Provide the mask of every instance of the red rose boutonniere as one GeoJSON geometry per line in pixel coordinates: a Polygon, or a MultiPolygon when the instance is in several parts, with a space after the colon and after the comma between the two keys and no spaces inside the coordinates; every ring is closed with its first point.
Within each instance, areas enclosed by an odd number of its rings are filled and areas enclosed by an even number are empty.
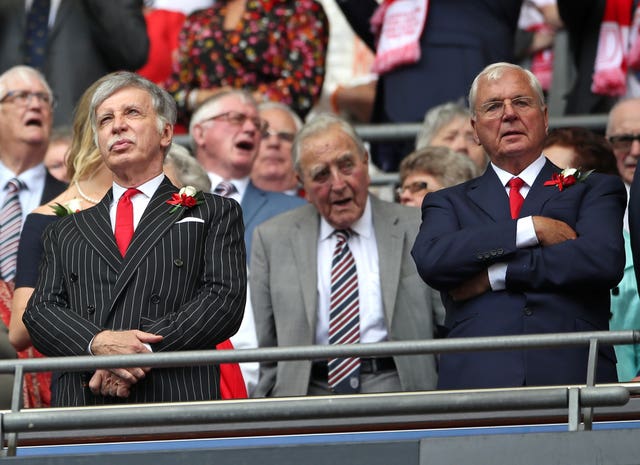
{"type": "Polygon", "coordinates": [[[582,172],[577,169],[573,168],[566,168],[560,173],[554,173],[551,180],[546,181],[544,184],[546,186],[557,186],[558,190],[561,191],[565,188],[575,184],[575,183],[584,181],[594,170],[590,170],[586,172],[582,172]]]}
{"type": "Polygon", "coordinates": [[[202,192],[197,191],[194,187],[190,186],[185,186],[177,193],[172,194],[172,198],[165,203],[173,206],[169,213],[175,213],[180,208],[188,209],[200,204],[203,203],[202,192]]]}

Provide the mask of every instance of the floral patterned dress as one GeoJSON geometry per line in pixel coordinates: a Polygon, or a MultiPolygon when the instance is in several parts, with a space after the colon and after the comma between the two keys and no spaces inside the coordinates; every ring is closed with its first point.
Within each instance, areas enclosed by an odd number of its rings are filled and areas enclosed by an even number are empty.
{"type": "Polygon", "coordinates": [[[223,26],[227,3],[219,0],[213,7],[193,13],[186,19],[179,38],[178,58],[174,60],[172,74],[164,86],[174,97],[178,105],[180,120],[184,122],[189,117],[186,105],[189,94],[193,89],[205,89],[228,86],[262,94],[264,99],[282,102],[304,117],[319,98],[325,74],[325,58],[328,41],[328,22],[322,6],[314,0],[247,0],[246,8],[235,30],[224,30],[223,26]]]}

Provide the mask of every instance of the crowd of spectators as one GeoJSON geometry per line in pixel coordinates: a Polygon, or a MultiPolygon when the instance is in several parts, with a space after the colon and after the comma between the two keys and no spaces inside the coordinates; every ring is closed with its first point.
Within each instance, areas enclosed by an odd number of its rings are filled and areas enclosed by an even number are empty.
{"type": "MultiPolygon", "coordinates": [[[[171,145],[162,169],[174,185],[231,198],[241,206],[248,278],[243,320],[237,333],[217,348],[248,348],[288,345],[333,344],[333,254],[347,254],[357,267],[358,337],[340,343],[439,338],[450,332],[453,319],[446,320],[438,279],[420,280],[410,252],[419,230],[421,210],[434,203],[432,193],[469,183],[494,169],[500,153],[487,153],[486,126],[480,125],[487,103],[466,102],[473,80],[493,62],[520,63],[533,73],[526,90],[516,96],[497,93],[501,119],[518,118],[536,106],[528,100],[539,98],[546,135],[540,150],[558,169],[573,168],[620,177],[629,195],[640,150],[635,73],[631,58],[617,66],[631,77],[623,90],[602,91],[590,78],[602,65],[597,48],[602,23],[616,21],[601,0],[430,0],[190,0],[185,2],[129,0],[94,1],[4,0],[0,5],[0,239],[9,245],[3,210],[12,199],[14,178],[18,186],[22,235],[7,253],[0,246],[0,308],[6,328],[0,327],[0,358],[39,356],[21,319],[37,282],[43,230],[57,219],[61,208],[69,214],[98,205],[114,179],[102,160],[89,109],[94,90],[115,72],[128,70],[148,79],[172,97],[178,111],[174,134],[185,133],[191,146],[171,145]],[[554,39],[561,30],[567,33],[576,76],[566,100],[565,114],[610,112],[605,134],[581,127],[549,129],[545,98],[552,86],[554,39]],[[358,136],[353,123],[422,123],[415,140],[367,143],[358,136]],[[394,202],[379,200],[370,188],[370,172],[398,173],[394,202]]],[[[434,389],[438,379],[436,358],[425,356],[272,363],[244,363],[222,369],[222,397],[267,396],[434,389]],[[331,374],[346,364],[340,381],[331,374]]],[[[611,289],[611,329],[640,329],[640,309],[627,207],[622,225],[627,255],[623,279],[611,289]]],[[[48,406],[57,383],[45,374],[26,378],[23,406],[48,406]]],[[[619,381],[633,380],[640,372],[640,350],[633,346],[616,347],[619,381]]],[[[8,405],[12,379],[0,379],[0,407],[8,405]]],[[[502,79],[500,70],[486,80],[502,79]]]]}

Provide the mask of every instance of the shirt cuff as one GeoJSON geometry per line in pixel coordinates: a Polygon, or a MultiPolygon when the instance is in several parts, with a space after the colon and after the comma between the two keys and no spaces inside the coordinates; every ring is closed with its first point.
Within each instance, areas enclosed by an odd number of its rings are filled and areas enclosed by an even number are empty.
{"type": "Polygon", "coordinates": [[[533,222],[532,216],[528,216],[517,220],[516,242],[516,248],[523,248],[535,246],[539,243],[535,232],[535,228],[533,222]]]}
{"type": "Polygon", "coordinates": [[[506,289],[506,281],[507,263],[502,262],[500,263],[496,263],[488,267],[488,275],[490,286],[493,291],[498,291],[506,289]]]}

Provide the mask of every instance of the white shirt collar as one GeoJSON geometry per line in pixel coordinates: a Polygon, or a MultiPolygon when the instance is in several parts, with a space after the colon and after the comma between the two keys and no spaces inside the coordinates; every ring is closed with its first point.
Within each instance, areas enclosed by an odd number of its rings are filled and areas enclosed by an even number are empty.
{"type": "MultiPolygon", "coordinates": [[[[150,199],[158,188],[164,178],[164,173],[162,173],[157,176],[137,187],[137,189],[149,199],[150,199]]],[[[117,204],[120,198],[125,192],[128,188],[121,186],[115,182],[113,184],[113,200],[114,204],[117,204]]]]}
{"type": "Polygon", "coordinates": [[[227,181],[232,183],[236,189],[239,198],[242,199],[250,181],[250,176],[238,179],[226,179],[212,172],[207,172],[208,175],[211,182],[211,193],[213,193],[217,185],[222,181],[227,181]]]}
{"type": "MultiPolygon", "coordinates": [[[[373,224],[370,197],[368,196],[363,214],[355,223],[350,226],[350,229],[357,233],[357,235],[367,238],[371,237],[373,234],[373,224]]],[[[321,241],[329,239],[335,230],[335,228],[328,223],[324,217],[321,217],[320,222],[320,234],[319,238],[321,241]]]]}
{"type": "Polygon", "coordinates": [[[546,158],[541,154],[536,160],[526,167],[523,171],[516,175],[508,172],[500,168],[491,161],[491,166],[499,178],[503,186],[506,186],[509,180],[516,176],[522,179],[528,187],[531,187],[546,162],[546,158]]]}
{"type": "Polygon", "coordinates": [[[43,186],[46,175],[46,170],[44,164],[41,163],[23,172],[19,176],[14,173],[1,162],[0,163],[0,191],[3,191],[7,183],[10,179],[17,178],[25,184],[26,190],[31,191],[37,186],[43,186]]]}

